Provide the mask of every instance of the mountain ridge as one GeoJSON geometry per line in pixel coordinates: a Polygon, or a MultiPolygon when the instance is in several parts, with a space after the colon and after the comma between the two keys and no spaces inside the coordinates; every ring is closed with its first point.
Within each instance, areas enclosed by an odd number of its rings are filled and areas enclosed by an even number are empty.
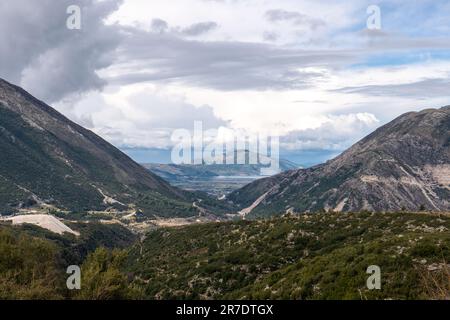
{"type": "Polygon", "coordinates": [[[311,168],[291,171],[257,181],[229,195],[228,199],[239,205],[243,209],[254,205],[255,201],[260,200],[259,204],[251,211],[251,215],[269,215],[273,213],[322,211],[320,210],[353,211],[367,210],[374,211],[389,211],[426,209],[436,211],[450,210],[450,137],[450,106],[437,109],[429,109],[404,114],[376,130],[333,159],[311,168]]]}
{"type": "Polygon", "coordinates": [[[175,215],[195,215],[196,210],[192,206],[190,195],[179,189],[171,186],[161,178],[149,172],[122,152],[91,131],[80,126],[43,102],[37,99],[23,89],[0,78],[0,181],[0,209],[5,213],[11,213],[22,207],[39,203],[70,211],[103,210],[113,207],[120,210],[144,210],[151,216],[165,215],[170,207],[175,215]]]}

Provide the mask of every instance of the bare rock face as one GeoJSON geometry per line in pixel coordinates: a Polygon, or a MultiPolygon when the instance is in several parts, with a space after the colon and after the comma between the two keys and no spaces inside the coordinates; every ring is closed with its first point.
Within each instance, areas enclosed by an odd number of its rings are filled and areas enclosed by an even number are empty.
{"type": "Polygon", "coordinates": [[[187,199],[185,193],[173,187],[132,160],[127,156],[95,134],[74,123],[44,103],[36,99],[22,89],[0,79],[0,214],[9,213],[19,208],[31,198],[41,204],[53,205],[57,208],[75,211],[102,210],[114,207],[124,210],[138,208],[151,215],[190,215],[191,199],[187,199]]]}
{"type": "Polygon", "coordinates": [[[323,210],[348,211],[368,210],[373,211],[421,210],[450,211],[450,106],[439,109],[429,109],[416,113],[408,113],[403,115],[377,130],[334,159],[326,163],[312,168],[292,171],[258,181],[232,193],[228,198],[244,208],[249,207],[260,197],[267,193],[262,202],[250,213],[255,216],[289,212],[303,212],[323,210]]]}

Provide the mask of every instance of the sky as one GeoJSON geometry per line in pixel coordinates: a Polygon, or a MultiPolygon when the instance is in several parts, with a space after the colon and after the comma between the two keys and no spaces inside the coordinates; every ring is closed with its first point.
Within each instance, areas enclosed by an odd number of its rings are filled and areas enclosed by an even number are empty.
{"type": "Polygon", "coordinates": [[[313,165],[335,156],[375,129],[405,112],[450,105],[450,0],[389,1],[341,0],[334,1],[314,0],[86,0],[0,0],[0,77],[21,86],[73,120],[98,134],[140,162],[169,162],[172,145],[171,134],[178,129],[193,130],[194,121],[202,121],[205,129],[229,129],[254,133],[269,131],[281,137],[281,156],[303,165],[313,165]],[[66,23],[71,14],[66,11],[72,4],[80,7],[81,29],[68,29],[66,23]],[[375,29],[373,6],[379,8],[375,29]]]}

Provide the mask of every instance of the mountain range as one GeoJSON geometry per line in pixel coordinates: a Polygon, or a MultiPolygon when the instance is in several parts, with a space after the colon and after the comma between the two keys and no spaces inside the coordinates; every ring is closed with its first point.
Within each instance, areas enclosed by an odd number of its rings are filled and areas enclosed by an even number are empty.
{"type": "Polygon", "coordinates": [[[200,177],[210,178],[225,175],[238,177],[257,173],[261,167],[248,165],[240,166],[173,166],[149,165],[145,168],[135,162],[119,150],[92,132],[78,125],[22,89],[0,79],[0,213],[5,215],[29,208],[38,207],[70,212],[112,212],[123,216],[139,212],[147,219],[181,217],[195,217],[201,215],[220,215],[239,212],[243,216],[256,217],[280,214],[324,211],[389,211],[410,210],[450,211],[450,106],[407,113],[380,128],[354,145],[339,156],[323,164],[305,169],[298,169],[290,162],[281,168],[288,170],[277,175],[257,180],[227,195],[224,200],[219,201],[200,192],[189,192],[171,185],[149,169],[170,180],[177,180],[184,176],[191,182],[200,177]]]}

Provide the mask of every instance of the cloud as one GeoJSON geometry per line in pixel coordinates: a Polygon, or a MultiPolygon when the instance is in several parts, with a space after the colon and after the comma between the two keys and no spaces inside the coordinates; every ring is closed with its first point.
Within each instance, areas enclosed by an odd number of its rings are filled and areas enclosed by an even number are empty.
{"type": "Polygon", "coordinates": [[[72,116],[70,117],[82,122],[97,133],[118,147],[169,148],[172,144],[170,138],[173,131],[177,129],[193,130],[194,122],[201,121],[205,130],[212,128],[214,129],[228,126],[227,122],[217,117],[210,106],[204,105],[196,106],[186,102],[182,96],[177,96],[155,86],[141,85],[137,88],[124,88],[111,92],[97,93],[93,92],[77,103],[76,108],[68,107],[68,110],[64,110],[65,105],[57,106],[72,116]]]}
{"type": "MultiPolygon", "coordinates": [[[[151,32],[130,27],[124,27],[126,36],[120,48],[120,58],[114,66],[103,73],[105,79],[111,84],[128,85],[145,82],[175,84],[226,91],[237,91],[254,90],[258,91],[275,90],[300,90],[313,87],[324,80],[325,74],[306,71],[312,67],[326,68],[329,74],[356,64],[363,64],[368,57],[378,54],[384,54],[388,51],[398,54],[404,50],[434,48],[445,48],[449,46],[448,38],[411,38],[383,30],[378,33],[357,30],[342,32],[333,31],[333,37],[322,38],[327,34],[316,30],[321,26],[332,28],[323,20],[314,18],[299,11],[283,9],[263,10],[264,17],[273,24],[285,22],[291,25],[289,32],[306,42],[283,44],[286,32],[280,32],[276,29],[267,31],[261,30],[259,34],[265,42],[255,42],[237,41],[230,38],[225,41],[214,38],[195,40],[185,36],[198,36],[206,34],[217,26],[217,22],[204,22],[191,24],[184,28],[178,26],[172,27],[165,21],[159,19],[163,32],[151,32]],[[312,33],[304,38],[298,28],[304,26],[312,33]],[[313,34],[318,34],[319,38],[314,40],[313,34]]],[[[228,6],[241,6],[242,2],[227,2],[228,6]]],[[[363,14],[360,20],[364,22],[366,18],[363,14]]]]}
{"type": "MultiPolygon", "coordinates": [[[[170,32],[174,35],[194,37],[202,35],[211,31],[218,28],[218,24],[212,21],[202,22],[195,23],[187,27],[183,28],[178,26],[170,27],[168,22],[162,19],[158,18],[154,18],[151,22],[150,29],[152,33],[163,34],[161,33],[170,32]]],[[[130,32],[132,31],[128,30],[130,32]]]]}
{"type": "Polygon", "coordinates": [[[313,30],[326,25],[324,21],[320,19],[313,18],[299,12],[288,11],[280,9],[273,9],[275,10],[270,10],[265,13],[265,16],[269,21],[277,23],[280,22],[286,22],[284,21],[290,22],[297,26],[305,26],[313,30]]]}
{"type": "Polygon", "coordinates": [[[211,31],[217,28],[218,28],[218,24],[215,22],[209,21],[211,22],[202,22],[193,24],[190,26],[182,30],[182,33],[189,36],[198,36],[211,31]]]}
{"type": "MultiPolygon", "coordinates": [[[[388,49],[397,52],[414,48],[449,48],[448,37],[411,38],[383,31],[383,36],[375,36],[367,32],[334,32],[336,41],[342,41],[342,45],[333,44],[332,38],[323,39],[316,29],[321,25],[329,28],[330,14],[340,10],[350,10],[344,6],[327,6],[319,2],[309,6],[315,10],[305,11],[308,6],[298,5],[298,11],[290,0],[282,2],[287,8],[277,9],[265,9],[269,4],[262,6],[259,13],[253,13],[248,19],[255,19],[260,13],[267,24],[262,26],[257,36],[270,43],[236,41],[232,36],[223,41],[213,37],[195,41],[188,38],[208,35],[224,22],[207,21],[183,24],[187,27],[171,27],[167,19],[156,18],[151,21],[150,29],[144,30],[131,26],[104,23],[105,19],[117,11],[123,1],[116,0],[83,0],[77,1],[82,8],[83,29],[78,32],[65,29],[66,9],[71,0],[47,0],[39,1],[19,0],[7,5],[3,1],[0,5],[0,26],[3,36],[0,45],[0,66],[3,77],[24,87],[43,100],[53,102],[74,94],[81,94],[90,90],[98,90],[109,84],[129,84],[145,82],[182,84],[225,91],[236,90],[297,90],[313,87],[324,78],[325,74],[306,71],[311,67],[325,67],[330,74],[349,65],[363,62],[368,56],[384,52],[388,49]],[[323,42],[319,47],[313,44],[299,46],[298,44],[280,45],[277,41],[283,41],[286,33],[298,34],[297,28],[303,26],[312,29],[308,39],[317,33],[323,42]],[[293,26],[287,31],[272,26],[284,22],[293,26]],[[324,20],[311,17],[312,11],[324,12],[324,20]],[[266,31],[268,20],[271,28],[266,31]]],[[[217,5],[227,9],[227,13],[236,15],[236,8],[243,10],[243,14],[252,7],[253,2],[225,1],[217,5]]],[[[176,11],[173,6],[153,5],[157,9],[176,11]]],[[[205,5],[198,12],[210,12],[205,5]]],[[[241,30],[234,35],[239,35],[246,30],[241,30]]],[[[344,25],[349,28],[351,20],[344,25]]],[[[231,27],[225,23],[224,30],[231,27]]]]}
{"type": "Polygon", "coordinates": [[[49,0],[36,1],[18,0],[13,2],[1,1],[0,6],[0,28],[2,32],[2,40],[0,44],[0,69],[4,78],[21,85],[38,97],[49,102],[54,102],[68,95],[101,88],[106,83],[97,75],[96,71],[106,67],[113,63],[113,53],[120,41],[118,30],[115,26],[107,26],[103,23],[103,19],[116,10],[121,2],[117,0],[106,0],[101,2],[93,0],[81,0],[76,2],[82,9],[82,30],[67,30],[66,21],[69,16],[66,12],[67,7],[74,2],[70,0],[53,1],[49,0]]]}
{"type": "Polygon", "coordinates": [[[142,82],[169,83],[182,83],[192,86],[205,87],[220,90],[279,90],[296,89],[308,87],[312,81],[322,78],[324,74],[308,71],[307,67],[322,65],[332,67],[342,66],[355,59],[352,52],[338,50],[325,52],[321,51],[281,48],[266,44],[257,43],[209,41],[195,41],[184,39],[172,33],[158,34],[129,28],[129,35],[123,42],[120,53],[121,55],[117,65],[109,69],[105,76],[110,83],[123,85],[142,82]]]}
{"type": "Polygon", "coordinates": [[[324,118],[322,124],[315,128],[304,130],[293,131],[281,138],[280,143],[281,147],[287,150],[323,150],[342,151],[344,150],[372,131],[381,124],[374,114],[366,113],[355,113],[336,115],[329,115],[324,118]]]}
{"type": "Polygon", "coordinates": [[[363,94],[369,96],[384,96],[382,97],[390,96],[415,98],[422,99],[431,98],[444,95],[450,96],[450,77],[446,78],[427,79],[415,82],[399,84],[379,85],[371,85],[351,87],[346,87],[336,90],[338,92],[354,94],[363,94]]]}
{"type": "Polygon", "coordinates": [[[152,32],[161,33],[166,31],[170,28],[169,27],[168,23],[164,20],[157,18],[155,19],[153,19],[151,23],[151,28],[152,32]]]}
{"type": "Polygon", "coordinates": [[[279,39],[279,34],[275,33],[277,32],[269,31],[265,31],[263,34],[263,40],[273,42],[279,39]]]}

